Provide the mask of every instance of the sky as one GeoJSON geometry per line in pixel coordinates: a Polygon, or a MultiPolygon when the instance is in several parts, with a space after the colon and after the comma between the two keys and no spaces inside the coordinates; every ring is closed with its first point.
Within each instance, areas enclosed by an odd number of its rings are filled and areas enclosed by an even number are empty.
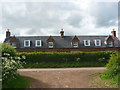
{"type": "Polygon", "coordinates": [[[102,0],[33,0],[35,1],[31,0],[12,0],[14,1],[8,0],[2,0],[0,4],[0,42],[1,42],[5,39],[5,35],[6,29],[10,29],[10,31],[12,35],[21,36],[48,36],[52,35],[53,36],[60,35],[60,33],[59,33],[62,27],[64,29],[65,35],[110,35],[113,28],[117,31],[117,35],[118,33],[118,0],[106,0],[106,2],[102,0]]]}

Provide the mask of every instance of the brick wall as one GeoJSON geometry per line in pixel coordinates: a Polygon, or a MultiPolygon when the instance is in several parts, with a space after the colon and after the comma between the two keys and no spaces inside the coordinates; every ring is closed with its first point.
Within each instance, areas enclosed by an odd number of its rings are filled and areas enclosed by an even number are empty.
{"type": "Polygon", "coordinates": [[[120,51],[120,48],[87,48],[75,49],[71,49],[73,48],[69,49],[34,49],[30,48],[32,49],[24,48],[26,49],[16,49],[17,52],[88,52],[101,51],[120,51]]]}

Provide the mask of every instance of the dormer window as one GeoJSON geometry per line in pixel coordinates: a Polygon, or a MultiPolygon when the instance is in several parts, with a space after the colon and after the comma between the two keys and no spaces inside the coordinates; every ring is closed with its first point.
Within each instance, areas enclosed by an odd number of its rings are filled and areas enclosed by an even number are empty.
{"type": "Polygon", "coordinates": [[[72,38],[71,46],[74,48],[78,48],[79,47],[79,43],[80,41],[76,35],[72,38]]]}
{"type": "Polygon", "coordinates": [[[52,36],[50,36],[47,41],[48,48],[53,48],[55,43],[55,41],[52,36]]]}
{"type": "Polygon", "coordinates": [[[14,48],[16,48],[17,47],[15,42],[12,42],[13,49],[14,48]]]}
{"type": "Polygon", "coordinates": [[[101,40],[97,39],[96,41],[95,39],[95,46],[101,46],[101,40]]]}
{"type": "Polygon", "coordinates": [[[49,48],[53,48],[54,44],[53,42],[48,42],[48,46],[49,48]]]}
{"type": "Polygon", "coordinates": [[[24,40],[24,47],[30,47],[30,40],[24,40]]]}
{"type": "Polygon", "coordinates": [[[14,46],[12,47],[15,48],[19,48],[19,41],[15,36],[15,35],[12,37],[11,38],[9,44],[10,45],[14,46]]]}
{"type": "Polygon", "coordinates": [[[108,47],[113,47],[113,42],[112,41],[108,41],[107,44],[108,47]]]}
{"type": "Polygon", "coordinates": [[[72,42],[72,44],[74,48],[78,48],[78,42],[72,42]]]}
{"type": "Polygon", "coordinates": [[[41,47],[41,40],[36,40],[35,45],[37,47],[41,47]]]}
{"type": "Polygon", "coordinates": [[[84,40],[84,46],[90,46],[90,40],[84,40]]]}
{"type": "Polygon", "coordinates": [[[106,39],[105,41],[108,48],[109,47],[113,47],[114,45],[114,41],[113,36],[109,35],[106,39]]]}

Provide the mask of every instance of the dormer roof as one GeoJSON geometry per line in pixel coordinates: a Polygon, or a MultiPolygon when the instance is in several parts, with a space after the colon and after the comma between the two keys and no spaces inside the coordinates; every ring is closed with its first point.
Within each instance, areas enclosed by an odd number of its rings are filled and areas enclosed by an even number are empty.
{"type": "Polygon", "coordinates": [[[72,38],[72,42],[75,41],[79,41],[78,37],[76,35],[72,38]]]}
{"type": "Polygon", "coordinates": [[[48,42],[54,42],[55,41],[52,36],[50,36],[47,41],[48,42]]]}
{"type": "Polygon", "coordinates": [[[113,36],[109,35],[106,39],[106,41],[114,41],[113,36]]]}

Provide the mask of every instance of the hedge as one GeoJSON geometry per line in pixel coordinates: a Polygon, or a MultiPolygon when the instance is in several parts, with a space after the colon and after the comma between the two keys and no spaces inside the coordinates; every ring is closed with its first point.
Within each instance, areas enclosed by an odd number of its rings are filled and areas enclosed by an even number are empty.
{"type": "Polygon", "coordinates": [[[30,67],[28,68],[33,67],[31,68],[35,67],[33,68],[46,67],[88,67],[101,66],[105,66],[108,61],[110,57],[110,54],[114,53],[112,52],[86,52],[74,53],[58,52],[32,52],[28,53],[17,53],[18,56],[24,56],[22,55],[26,56],[26,61],[25,59],[26,64],[25,67],[30,67]]]}

